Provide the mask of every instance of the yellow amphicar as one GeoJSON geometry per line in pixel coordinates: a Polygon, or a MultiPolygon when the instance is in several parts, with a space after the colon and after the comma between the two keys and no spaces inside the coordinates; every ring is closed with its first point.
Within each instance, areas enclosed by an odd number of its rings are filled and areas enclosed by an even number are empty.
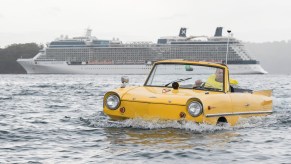
{"type": "Polygon", "coordinates": [[[105,94],[103,103],[104,113],[111,117],[112,119],[117,120],[132,118],[171,120],[183,120],[216,125],[222,123],[227,123],[234,126],[240,118],[258,116],[265,116],[272,113],[272,105],[271,90],[255,91],[234,87],[239,82],[229,78],[229,71],[227,66],[222,64],[203,62],[198,62],[179,60],[167,60],[155,63],[150,73],[143,86],[126,86],[128,78],[122,78],[123,85],[119,88],[105,94]]]}

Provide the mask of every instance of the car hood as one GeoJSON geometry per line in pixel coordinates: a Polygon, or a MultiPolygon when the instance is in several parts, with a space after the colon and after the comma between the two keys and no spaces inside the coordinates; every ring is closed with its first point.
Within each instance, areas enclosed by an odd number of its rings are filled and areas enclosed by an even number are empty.
{"type": "Polygon", "coordinates": [[[191,98],[198,98],[203,97],[204,94],[205,96],[205,91],[202,91],[190,89],[179,89],[175,90],[171,88],[161,87],[135,87],[137,88],[132,88],[123,93],[121,96],[122,101],[131,101],[149,103],[157,103],[168,104],[185,105],[187,101],[191,98]]]}

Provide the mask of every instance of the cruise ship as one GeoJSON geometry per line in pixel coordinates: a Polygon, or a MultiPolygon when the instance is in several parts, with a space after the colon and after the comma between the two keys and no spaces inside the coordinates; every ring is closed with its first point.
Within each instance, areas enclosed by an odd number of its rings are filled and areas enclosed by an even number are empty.
{"type": "Polygon", "coordinates": [[[222,35],[223,27],[217,27],[214,36],[209,37],[205,36],[186,36],[186,28],[181,28],[178,36],[171,36],[158,38],[157,43],[145,42],[139,42],[123,43],[118,39],[106,40],[98,39],[91,35],[92,29],[87,29],[85,36],[69,38],[67,37],[62,37],[51,42],[34,57],[29,59],[17,59],[17,62],[26,70],[28,74],[129,74],[148,74],[154,62],[161,60],[174,59],[180,59],[196,61],[206,61],[210,62],[223,63],[228,65],[231,74],[263,74],[267,73],[260,65],[258,61],[251,57],[247,52],[242,42],[230,35],[226,36],[222,35]]]}

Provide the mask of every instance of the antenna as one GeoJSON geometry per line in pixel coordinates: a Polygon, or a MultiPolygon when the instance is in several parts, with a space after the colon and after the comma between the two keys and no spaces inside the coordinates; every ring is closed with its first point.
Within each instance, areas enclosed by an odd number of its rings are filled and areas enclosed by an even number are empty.
{"type": "Polygon", "coordinates": [[[231,30],[227,30],[228,34],[227,47],[226,55],[226,59],[225,64],[227,65],[228,56],[229,50],[229,38],[231,34],[231,30]]]}
{"type": "Polygon", "coordinates": [[[90,29],[89,26],[86,30],[86,34],[84,35],[88,38],[92,36],[91,35],[92,29],[90,29]]]}

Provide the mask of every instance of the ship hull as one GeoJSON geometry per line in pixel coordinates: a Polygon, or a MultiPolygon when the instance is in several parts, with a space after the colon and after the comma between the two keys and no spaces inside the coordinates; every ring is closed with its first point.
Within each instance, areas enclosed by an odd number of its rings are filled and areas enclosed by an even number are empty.
{"type": "MultiPolygon", "coordinates": [[[[134,75],[134,74],[141,75],[148,74],[153,66],[151,65],[142,64],[138,65],[134,64],[130,65],[91,65],[87,64],[81,65],[71,65],[64,61],[53,61],[37,62],[32,59],[18,59],[17,62],[25,69],[28,74],[98,74],[111,75],[109,74],[134,75]]],[[[230,74],[263,74],[268,73],[258,64],[229,64],[228,66],[230,70],[230,74]]]]}

